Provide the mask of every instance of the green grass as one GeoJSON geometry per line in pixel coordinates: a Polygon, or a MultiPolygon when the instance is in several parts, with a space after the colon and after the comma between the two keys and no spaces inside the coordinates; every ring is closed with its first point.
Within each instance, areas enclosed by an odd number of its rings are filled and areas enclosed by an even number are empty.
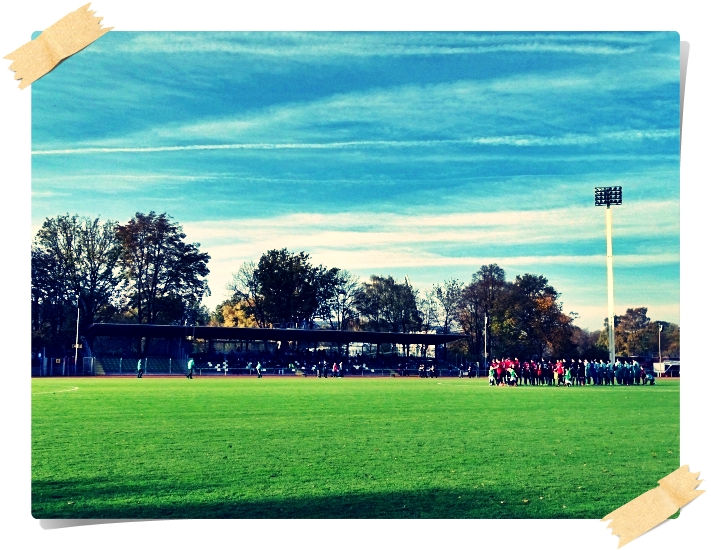
{"type": "Polygon", "coordinates": [[[679,467],[679,382],[662,380],[656,387],[490,388],[485,380],[435,379],[198,378],[192,380],[148,378],[34,379],[32,405],[32,513],[35,518],[292,518],[599,518],[656,485],[657,480],[679,467]]]}

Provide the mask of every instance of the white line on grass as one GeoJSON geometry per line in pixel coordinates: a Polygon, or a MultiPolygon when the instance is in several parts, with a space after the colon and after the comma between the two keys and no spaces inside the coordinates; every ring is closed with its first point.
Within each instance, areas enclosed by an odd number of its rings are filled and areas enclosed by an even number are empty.
{"type": "Polygon", "coordinates": [[[71,387],[70,389],[58,390],[55,391],[41,392],[32,393],[31,395],[49,394],[66,392],[75,391],[79,389],[78,387],[71,387]]]}

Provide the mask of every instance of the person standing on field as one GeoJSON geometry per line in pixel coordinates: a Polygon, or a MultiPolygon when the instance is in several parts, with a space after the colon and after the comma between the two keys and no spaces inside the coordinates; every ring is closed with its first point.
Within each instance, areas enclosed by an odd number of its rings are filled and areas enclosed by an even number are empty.
{"type": "Polygon", "coordinates": [[[641,380],[641,369],[639,363],[635,360],[633,360],[632,365],[632,370],[634,382],[635,385],[639,385],[641,380]]]}
{"type": "Polygon", "coordinates": [[[194,378],[193,377],[193,374],[194,362],[193,358],[189,358],[188,362],[187,363],[187,369],[188,371],[186,377],[190,379],[194,378]]]}
{"type": "Polygon", "coordinates": [[[137,366],[137,378],[142,378],[143,373],[142,364],[142,359],[138,359],[137,366]]]}

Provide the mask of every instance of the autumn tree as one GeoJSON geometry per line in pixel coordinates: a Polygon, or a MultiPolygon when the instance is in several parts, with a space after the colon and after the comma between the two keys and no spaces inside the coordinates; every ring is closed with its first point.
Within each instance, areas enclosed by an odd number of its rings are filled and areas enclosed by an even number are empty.
{"type": "Polygon", "coordinates": [[[213,326],[239,327],[246,328],[256,328],[258,325],[255,320],[248,312],[247,303],[245,300],[233,299],[228,299],[219,304],[211,316],[209,324],[213,326]]]}
{"type": "Polygon", "coordinates": [[[559,299],[559,293],[550,285],[545,277],[540,275],[525,274],[517,276],[513,282],[507,286],[495,309],[494,319],[499,321],[493,328],[499,339],[499,345],[508,355],[521,356],[536,356],[541,357],[546,353],[553,356],[568,355],[572,352],[572,318],[564,314],[559,299]]]}
{"type": "Polygon", "coordinates": [[[457,315],[459,324],[467,340],[470,352],[473,356],[483,358],[484,350],[483,342],[484,320],[487,317],[489,330],[487,334],[489,351],[498,345],[497,338],[499,330],[490,330],[501,324],[502,320],[495,316],[498,311],[498,305],[507,286],[504,270],[496,264],[489,264],[481,267],[477,272],[473,274],[471,282],[462,289],[457,315]]]}
{"type": "MultiPolygon", "coordinates": [[[[680,331],[678,325],[662,321],[653,321],[647,316],[648,307],[627,308],[625,314],[615,317],[615,351],[618,356],[641,356],[649,358],[657,358],[659,351],[659,339],[661,338],[663,357],[679,358],[680,352],[680,331]],[[659,326],[663,328],[660,336],[659,332],[659,326]]],[[[608,343],[607,329],[603,330],[598,339],[598,346],[607,349],[608,343]]],[[[607,317],[604,321],[605,329],[609,326],[607,317]]]]}

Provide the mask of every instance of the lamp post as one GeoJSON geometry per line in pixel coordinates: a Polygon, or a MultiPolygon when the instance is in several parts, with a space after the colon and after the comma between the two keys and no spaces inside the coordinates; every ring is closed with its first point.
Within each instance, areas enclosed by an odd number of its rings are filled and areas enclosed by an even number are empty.
{"type": "Polygon", "coordinates": [[[608,310],[608,342],[610,362],[614,364],[615,360],[614,317],[613,276],[612,249],[612,216],[611,205],[620,205],[622,202],[622,190],[621,186],[616,186],[612,187],[595,187],[595,206],[606,206],[607,261],[608,310]]]}
{"type": "Polygon", "coordinates": [[[76,335],[74,349],[75,347],[75,376],[77,372],[78,353],[79,345],[78,339],[79,335],[80,306],[79,299],[79,295],[76,296],[77,302],[77,310],[76,331],[76,335]]]}
{"type": "Polygon", "coordinates": [[[487,368],[487,328],[488,318],[486,314],[484,316],[484,363],[485,371],[487,368]]]}
{"type": "Polygon", "coordinates": [[[659,358],[660,370],[662,367],[662,363],[661,344],[661,333],[663,329],[663,325],[660,323],[658,323],[658,340],[659,358]]]}

